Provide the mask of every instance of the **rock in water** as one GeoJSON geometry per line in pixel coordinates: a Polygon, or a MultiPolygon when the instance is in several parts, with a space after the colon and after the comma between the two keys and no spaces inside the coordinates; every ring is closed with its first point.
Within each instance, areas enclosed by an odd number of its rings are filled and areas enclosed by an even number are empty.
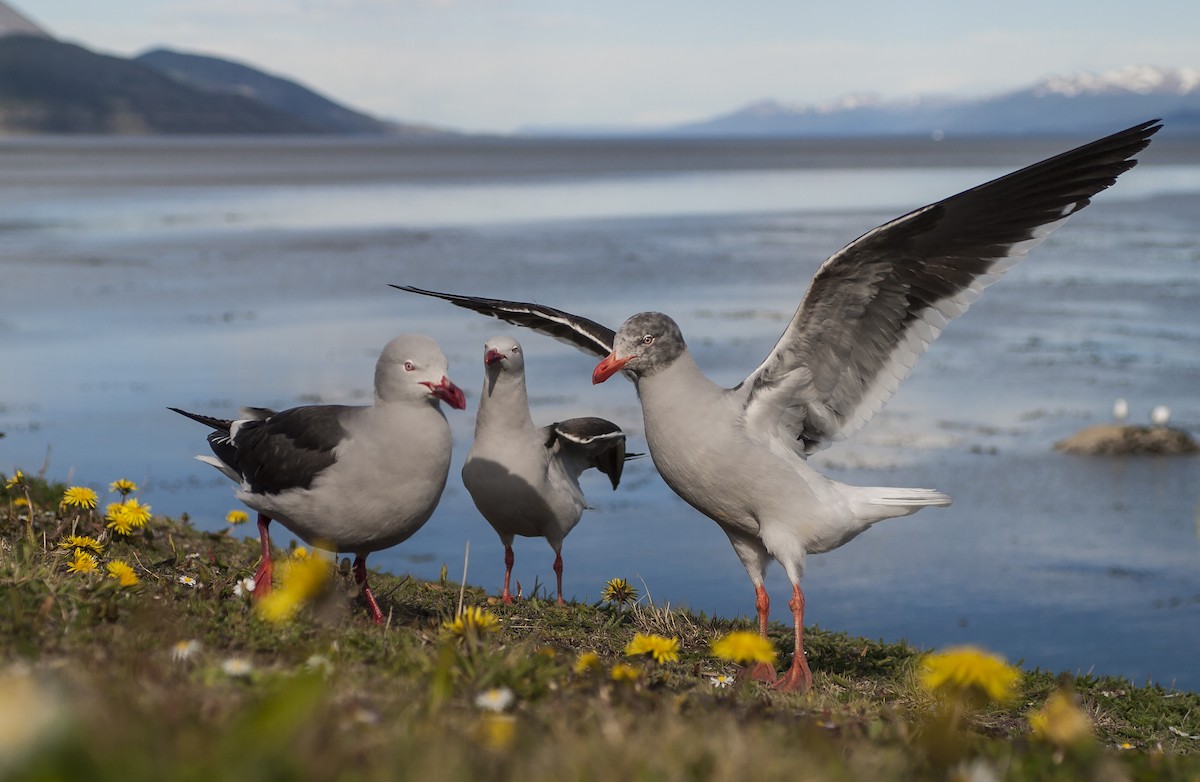
{"type": "Polygon", "coordinates": [[[1182,430],[1161,426],[1150,427],[1133,425],[1103,424],[1086,428],[1066,439],[1055,443],[1055,449],[1069,453],[1087,455],[1171,455],[1196,453],[1200,448],[1192,437],[1182,430]]]}

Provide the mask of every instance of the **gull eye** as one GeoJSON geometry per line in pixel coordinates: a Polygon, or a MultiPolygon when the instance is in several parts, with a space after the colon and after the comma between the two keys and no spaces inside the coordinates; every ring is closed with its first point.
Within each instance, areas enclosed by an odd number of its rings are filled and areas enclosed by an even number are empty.
{"type": "Polygon", "coordinates": [[[520,351],[520,347],[518,346],[514,346],[511,351],[514,355],[519,353],[520,351]]]}
{"type": "Polygon", "coordinates": [[[404,361],[404,369],[407,371],[412,371],[416,368],[412,361],[404,361]]]}
{"type": "Polygon", "coordinates": [[[655,339],[653,335],[647,334],[642,339],[642,343],[646,345],[652,345],[655,339]]]}

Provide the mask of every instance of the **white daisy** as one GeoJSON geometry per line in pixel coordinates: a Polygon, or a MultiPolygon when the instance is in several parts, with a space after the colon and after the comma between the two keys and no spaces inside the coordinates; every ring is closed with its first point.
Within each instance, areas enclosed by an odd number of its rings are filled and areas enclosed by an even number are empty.
{"type": "Polygon", "coordinates": [[[710,683],[715,688],[721,689],[731,687],[735,680],[733,676],[723,674],[710,677],[710,683]]]}
{"type": "Polygon", "coordinates": [[[202,646],[200,641],[192,639],[193,640],[179,641],[174,644],[171,650],[171,656],[173,661],[178,662],[184,662],[188,660],[201,650],[202,646]]]}
{"type": "Polygon", "coordinates": [[[486,690],[477,695],[475,702],[477,708],[498,713],[503,712],[511,706],[515,699],[512,691],[504,686],[486,690]]]}
{"type": "Polygon", "coordinates": [[[252,595],[256,587],[256,583],[253,577],[246,577],[235,582],[233,589],[235,596],[240,597],[252,595]]]}
{"type": "Polygon", "coordinates": [[[194,589],[199,587],[200,583],[193,577],[185,575],[178,576],[178,583],[194,589]]]}
{"type": "Polygon", "coordinates": [[[249,676],[253,671],[253,666],[252,662],[245,658],[239,657],[230,657],[223,661],[221,665],[221,670],[227,675],[234,678],[244,678],[249,676]]]}

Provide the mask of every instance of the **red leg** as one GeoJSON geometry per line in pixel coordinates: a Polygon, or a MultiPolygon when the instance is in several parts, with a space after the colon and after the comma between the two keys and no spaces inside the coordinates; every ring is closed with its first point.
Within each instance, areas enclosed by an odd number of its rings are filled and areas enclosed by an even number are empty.
{"type": "Polygon", "coordinates": [[[812,676],[806,660],[803,645],[803,616],[805,604],[804,596],[799,584],[793,584],[793,596],[789,603],[794,615],[795,639],[795,646],[792,664],[787,672],[774,686],[781,691],[801,693],[806,693],[812,686],[812,676]]]}
{"type": "Polygon", "coordinates": [[[515,561],[515,556],[511,545],[505,545],[505,565],[506,567],[502,595],[502,599],[505,604],[511,604],[513,601],[510,589],[510,581],[512,569],[515,561]]]}
{"type": "Polygon", "coordinates": [[[557,590],[557,604],[561,606],[564,602],[562,592],[562,581],[563,563],[560,551],[556,552],[556,558],[553,567],[556,574],[557,590]]]}
{"type": "Polygon", "coordinates": [[[384,623],[384,617],[370,588],[367,581],[366,559],[365,555],[357,555],[354,564],[355,583],[360,586],[363,597],[367,604],[373,620],[375,624],[380,625],[384,623]]]}
{"type": "Polygon", "coordinates": [[[258,516],[257,523],[260,537],[261,551],[260,563],[254,575],[255,588],[253,594],[254,599],[261,598],[272,592],[273,566],[271,555],[271,547],[269,531],[270,518],[260,512],[258,516]]]}
{"type": "MultiPolygon", "coordinates": [[[[764,586],[756,585],[756,609],[760,635],[765,638],[767,637],[770,602],[769,596],[764,586]]],[[[769,663],[759,662],[747,668],[745,673],[753,680],[768,683],[774,682],[777,677],[773,666],[769,663]]]]}

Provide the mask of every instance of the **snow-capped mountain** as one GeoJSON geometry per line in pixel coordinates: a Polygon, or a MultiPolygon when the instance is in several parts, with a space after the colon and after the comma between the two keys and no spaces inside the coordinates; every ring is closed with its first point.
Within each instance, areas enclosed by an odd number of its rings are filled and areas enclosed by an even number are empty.
{"type": "Polygon", "coordinates": [[[963,99],[940,96],[916,96],[900,100],[884,100],[873,94],[854,94],[823,104],[789,104],[766,99],[709,120],[670,128],[666,132],[672,135],[705,136],[822,136],[949,135],[957,136],[1098,133],[1159,116],[1166,121],[1166,133],[1200,134],[1200,69],[1132,66],[1101,74],[1085,73],[1049,77],[1022,89],[982,98],[963,99]]]}

